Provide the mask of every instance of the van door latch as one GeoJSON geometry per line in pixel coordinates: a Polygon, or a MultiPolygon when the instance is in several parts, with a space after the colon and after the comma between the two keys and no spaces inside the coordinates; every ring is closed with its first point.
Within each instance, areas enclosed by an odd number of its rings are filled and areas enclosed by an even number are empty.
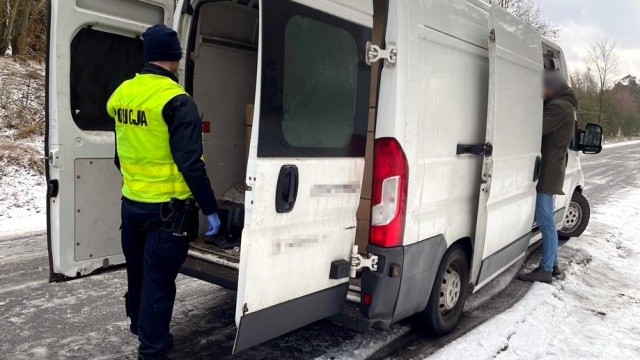
{"type": "Polygon", "coordinates": [[[353,245],[351,257],[350,277],[355,279],[357,271],[363,268],[368,268],[375,272],[377,271],[378,260],[378,256],[370,254],[366,257],[364,257],[358,253],[358,245],[353,245]]]}
{"type": "Polygon", "coordinates": [[[493,150],[493,146],[490,142],[485,144],[458,144],[457,147],[456,155],[472,154],[473,155],[483,155],[487,157],[492,156],[493,150]]]}
{"type": "Polygon", "coordinates": [[[388,65],[395,64],[397,57],[397,46],[389,44],[385,50],[376,45],[368,41],[366,45],[366,54],[365,58],[368,65],[370,65],[383,59],[385,60],[385,64],[388,65]]]}

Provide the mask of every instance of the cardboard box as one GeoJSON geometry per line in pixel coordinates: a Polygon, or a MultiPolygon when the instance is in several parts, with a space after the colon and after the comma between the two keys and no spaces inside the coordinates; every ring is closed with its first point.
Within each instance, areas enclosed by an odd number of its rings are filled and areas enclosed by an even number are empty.
{"type": "Polygon", "coordinates": [[[367,140],[365,158],[365,164],[363,180],[361,198],[367,199],[371,199],[372,178],[373,172],[373,163],[374,141],[374,133],[370,131],[367,135],[367,140]]]}
{"type": "Polygon", "coordinates": [[[375,130],[375,122],[376,108],[370,108],[369,110],[368,123],[368,127],[367,131],[370,132],[374,132],[375,130]]]}
{"type": "Polygon", "coordinates": [[[246,107],[246,125],[248,126],[252,126],[253,122],[254,109],[254,105],[252,104],[247,104],[246,107]]]}
{"type": "Polygon", "coordinates": [[[371,208],[371,200],[367,199],[360,199],[359,207],[358,207],[356,215],[356,219],[359,220],[370,220],[371,208]]]}
{"type": "Polygon", "coordinates": [[[367,249],[369,234],[369,230],[370,222],[367,220],[358,220],[357,223],[356,232],[355,245],[358,245],[358,253],[363,254],[367,253],[367,249]]]}

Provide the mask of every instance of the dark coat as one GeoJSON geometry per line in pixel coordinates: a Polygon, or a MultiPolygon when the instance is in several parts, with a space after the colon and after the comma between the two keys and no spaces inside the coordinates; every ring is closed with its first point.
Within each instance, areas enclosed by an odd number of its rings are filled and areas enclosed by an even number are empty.
{"type": "Polygon", "coordinates": [[[572,88],[568,88],[559,95],[545,102],[543,113],[543,127],[541,171],[537,191],[543,193],[563,195],[563,186],[568,156],[568,147],[574,135],[575,127],[575,111],[578,106],[578,100],[572,88]]]}

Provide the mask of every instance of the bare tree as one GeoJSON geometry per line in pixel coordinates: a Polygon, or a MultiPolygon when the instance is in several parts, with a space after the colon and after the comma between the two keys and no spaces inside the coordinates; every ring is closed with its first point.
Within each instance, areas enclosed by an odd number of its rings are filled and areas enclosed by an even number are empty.
{"type": "Polygon", "coordinates": [[[28,31],[30,23],[30,17],[34,4],[33,0],[22,0],[22,6],[18,9],[16,9],[17,13],[14,27],[14,31],[11,38],[12,52],[14,56],[25,56],[27,51],[27,44],[29,35],[28,31]]]}
{"type": "Polygon", "coordinates": [[[585,59],[585,63],[588,69],[596,81],[598,93],[598,112],[597,123],[601,122],[605,94],[605,90],[610,86],[612,81],[617,74],[619,63],[619,56],[615,50],[617,44],[606,37],[604,40],[596,42],[590,45],[585,59]]]}
{"type": "Polygon", "coordinates": [[[554,40],[558,38],[559,34],[559,29],[548,21],[544,16],[537,3],[535,0],[498,0],[497,4],[512,13],[537,30],[543,36],[554,40]]]}

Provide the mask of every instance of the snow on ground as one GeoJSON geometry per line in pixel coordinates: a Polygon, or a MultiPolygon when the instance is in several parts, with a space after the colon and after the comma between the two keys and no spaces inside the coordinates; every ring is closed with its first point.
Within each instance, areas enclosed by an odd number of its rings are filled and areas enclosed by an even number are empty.
{"type": "Polygon", "coordinates": [[[638,285],[640,273],[640,181],[634,187],[626,189],[604,206],[594,206],[590,227],[580,239],[573,239],[560,249],[561,262],[567,272],[566,280],[549,285],[536,283],[523,299],[511,308],[458,339],[429,358],[438,360],[451,359],[625,359],[640,358],[640,289],[638,285]]]}
{"type": "MultiPolygon", "coordinates": [[[[32,216],[45,214],[46,201],[46,182],[44,176],[44,66],[34,63],[18,62],[5,58],[0,58],[0,233],[6,232],[11,228],[18,228],[21,223],[11,220],[26,218],[33,220],[32,216]]],[[[44,223],[40,220],[39,227],[43,228],[44,223]]]]}
{"type": "Polygon", "coordinates": [[[618,142],[612,143],[608,143],[602,147],[606,149],[620,147],[629,145],[640,144],[640,140],[630,140],[632,141],[618,142]]]}

